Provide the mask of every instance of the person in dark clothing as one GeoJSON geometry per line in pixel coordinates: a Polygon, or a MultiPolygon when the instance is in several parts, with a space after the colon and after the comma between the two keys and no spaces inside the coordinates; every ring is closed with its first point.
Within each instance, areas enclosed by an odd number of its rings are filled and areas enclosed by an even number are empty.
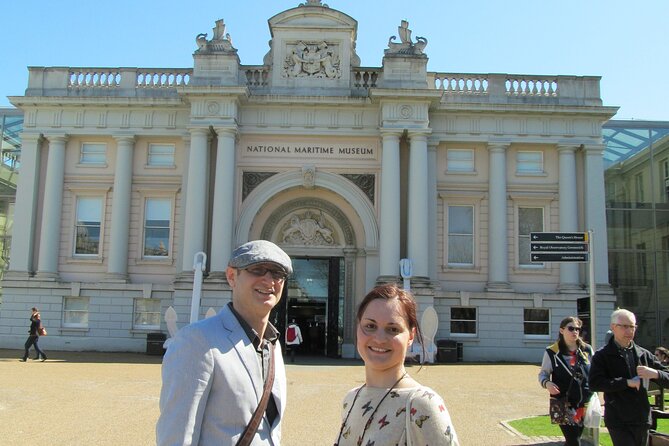
{"type": "Polygon", "coordinates": [[[669,387],[669,374],[651,352],[635,344],[633,340],[636,328],[636,316],[626,309],[618,309],[611,314],[611,330],[614,336],[607,344],[595,353],[590,370],[589,382],[591,390],[603,392],[605,403],[604,420],[614,446],[646,446],[648,442],[648,433],[652,421],[649,401],[647,393],[649,380],[652,380],[662,387],[669,387]]]}
{"type": "Polygon", "coordinates": [[[39,330],[41,326],[41,319],[39,311],[36,307],[33,307],[30,319],[31,323],[29,330],[29,336],[24,345],[25,349],[24,355],[21,361],[26,362],[29,356],[29,350],[32,345],[36,352],[35,360],[39,360],[40,358],[43,363],[47,358],[46,354],[41,350],[38,344],[39,338],[39,330]]]}
{"type": "Polygon", "coordinates": [[[550,397],[558,400],[564,398],[568,401],[569,409],[566,414],[568,419],[557,420],[551,417],[552,422],[559,425],[565,439],[565,446],[580,446],[580,440],[584,427],[583,423],[584,419],[585,407],[593,393],[589,390],[588,379],[590,364],[593,353],[592,347],[584,342],[580,337],[582,322],[578,317],[570,316],[561,321],[559,331],[558,341],[546,348],[538,378],[542,387],[548,390],[550,397]]]}

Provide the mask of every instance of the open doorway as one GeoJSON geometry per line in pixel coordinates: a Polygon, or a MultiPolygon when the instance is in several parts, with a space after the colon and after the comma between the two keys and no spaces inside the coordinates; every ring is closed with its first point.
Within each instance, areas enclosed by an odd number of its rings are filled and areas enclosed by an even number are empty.
{"type": "Polygon", "coordinates": [[[298,258],[292,258],[294,271],[285,285],[281,302],[271,319],[282,335],[282,344],[286,344],[284,336],[287,325],[293,321],[300,327],[303,341],[295,353],[299,355],[340,357],[343,331],[343,321],[341,317],[343,313],[343,259],[339,257],[319,258],[298,258]]]}

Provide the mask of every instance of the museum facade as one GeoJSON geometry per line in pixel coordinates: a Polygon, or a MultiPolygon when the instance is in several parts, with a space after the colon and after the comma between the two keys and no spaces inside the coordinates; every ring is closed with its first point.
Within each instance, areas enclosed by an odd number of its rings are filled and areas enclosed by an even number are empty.
{"type": "Polygon", "coordinates": [[[192,69],[30,67],[26,95],[9,98],[24,113],[21,156],[9,269],[4,275],[0,346],[14,348],[24,342],[29,307],[38,306],[49,329],[49,349],[144,351],[148,333],[166,330],[164,311],[175,308],[179,327],[189,322],[195,278],[194,258],[206,259],[198,315],[219,309],[231,299],[224,272],[233,247],[258,237],[276,242],[294,259],[295,270],[272,321],[281,329],[293,318],[303,327],[306,354],[349,357],[355,356],[355,306],[376,282],[400,281],[400,260],[411,259],[411,285],[422,310],[433,305],[440,319],[436,339],[456,340],[464,360],[537,360],[562,318],[577,312],[577,303],[588,296],[587,264],[531,261],[530,232],[583,232],[593,228],[592,252],[598,303],[597,333],[605,332],[615,301],[608,277],[602,126],[617,110],[602,104],[598,77],[427,72],[428,48],[440,49],[440,43],[412,37],[408,22],[402,20],[383,51],[382,67],[362,67],[355,50],[358,22],[344,13],[312,0],[269,18],[271,42],[261,65],[242,65],[222,19],[215,22],[212,39],[197,35],[192,69]]]}

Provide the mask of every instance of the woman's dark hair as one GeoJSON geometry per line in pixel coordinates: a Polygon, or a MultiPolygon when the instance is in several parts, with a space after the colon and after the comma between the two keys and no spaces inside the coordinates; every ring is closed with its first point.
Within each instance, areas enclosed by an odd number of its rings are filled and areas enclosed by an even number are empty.
{"type": "Polygon", "coordinates": [[[416,340],[420,343],[423,355],[421,357],[426,358],[426,352],[421,330],[420,329],[417,317],[417,306],[412,293],[401,288],[396,284],[392,283],[377,286],[370,291],[363,299],[358,308],[357,315],[358,324],[360,322],[365,311],[370,302],[376,299],[383,299],[388,301],[393,299],[397,299],[403,310],[405,319],[409,330],[414,329],[416,332],[414,340],[416,340]]]}
{"type": "MultiPolygon", "coordinates": [[[[579,318],[575,316],[570,316],[563,319],[560,324],[561,329],[566,327],[569,323],[573,323],[576,327],[582,328],[583,324],[579,318]]],[[[562,333],[559,333],[558,338],[558,346],[561,353],[565,354],[570,353],[563,336],[562,333]]],[[[585,349],[586,343],[582,339],[579,333],[579,337],[576,339],[577,347],[581,349],[585,349]]]]}

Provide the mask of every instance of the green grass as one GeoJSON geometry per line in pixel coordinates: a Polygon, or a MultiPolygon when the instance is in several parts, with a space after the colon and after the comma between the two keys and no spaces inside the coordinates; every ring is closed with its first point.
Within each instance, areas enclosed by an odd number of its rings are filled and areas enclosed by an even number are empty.
{"type": "MultiPolygon", "coordinates": [[[[557,424],[551,424],[549,416],[545,415],[517,420],[510,422],[509,425],[522,434],[530,437],[537,436],[543,436],[558,437],[562,436],[562,432],[557,424]]],[[[599,438],[599,442],[600,446],[612,446],[612,442],[608,434],[600,431],[599,438]]]]}
{"type": "MultiPolygon", "coordinates": [[[[563,435],[558,425],[551,423],[549,417],[546,415],[516,420],[508,423],[520,433],[529,437],[540,436],[558,437],[563,435]]],[[[600,446],[612,446],[612,442],[608,433],[600,431],[599,440],[600,446]]],[[[669,433],[669,419],[660,419],[658,422],[658,432],[669,433]]]]}

